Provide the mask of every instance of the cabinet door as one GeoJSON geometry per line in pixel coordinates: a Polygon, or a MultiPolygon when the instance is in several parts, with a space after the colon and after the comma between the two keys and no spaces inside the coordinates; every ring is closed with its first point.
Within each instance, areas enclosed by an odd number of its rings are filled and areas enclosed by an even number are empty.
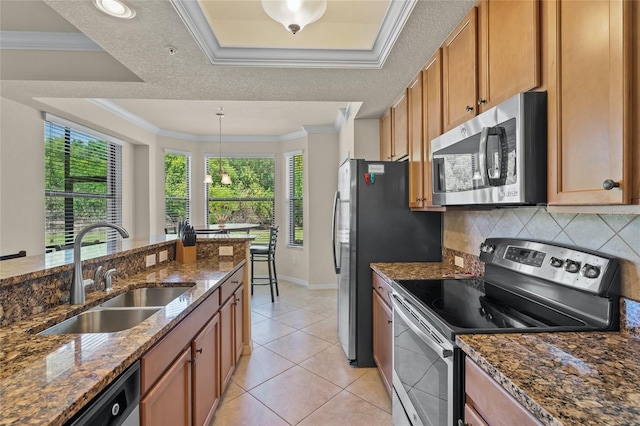
{"type": "Polygon", "coordinates": [[[390,108],[381,119],[380,122],[380,161],[390,161],[392,158],[392,133],[391,112],[390,108]]]}
{"type": "Polygon", "coordinates": [[[430,145],[431,141],[442,133],[442,56],[440,48],[427,63],[423,71],[423,105],[424,121],[423,157],[423,170],[424,206],[429,207],[433,206],[432,197],[433,199],[431,156],[430,145]]]}
{"type": "Polygon", "coordinates": [[[234,324],[235,359],[236,362],[243,353],[244,339],[244,307],[243,302],[244,290],[241,286],[234,294],[233,298],[234,324]]]}
{"type": "Polygon", "coordinates": [[[476,106],[478,89],[477,80],[477,10],[474,6],[443,44],[443,98],[444,106],[443,121],[445,131],[472,118],[476,113],[476,106]]]}
{"type": "Polygon", "coordinates": [[[233,304],[234,298],[230,297],[224,304],[220,310],[220,354],[221,376],[221,384],[220,388],[223,392],[231,377],[235,363],[234,353],[235,347],[234,337],[233,304]]]}
{"type": "Polygon", "coordinates": [[[390,396],[392,391],[392,378],[393,364],[392,360],[393,342],[392,343],[393,335],[392,312],[383,300],[377,291],[373,291],[373,357],[381,373],[382,378],[386,388],[390,396]]]}
{"type": "Polygon", "coordinates": [[[407,93],[405,92],[392,107],[392,127],[393,131],[391,159],[394,161],[400,160],[408,155],[408,141],[409,127],[408,120],[408,106],[407,93]]]}
{"type": "Polygon", "coordinates": [[[409,208],[418,208],[423,207],[424,198],[423,193],[423,154],[422,150],[423,132],[423,108],[422,89],[423,85],[421,73],[417,78],[412,82],[408,89],[409,121],[409,208]]]}
{"type": "Polygon", "coordinates": [[[550,9],[550,21],[557,24],[550,28],[549,44],[552,77],[548,100],[549,120],[549,175],[548,204],[629,204],[632,192],[630,113],[631,84],[630,79],[632,1],[591,0],[587,1],[558,1],[550,9]],[[608,180],[619,185],[605,189],[608,180]]]}
{"type": "Polygon", "coordinates": [[[515,1],[493,0],[483,0],[479,5],[478,15],[479,57],[480,70],[478,107],[481,112],[521,92],[527,91],[540,85],[540,7],[539,0],[521,0],[515,1]]]}
{"type": "Polygon", "coordinates": [[[219,335],[220,327],[219,314],[216,314],[200,332],[192,342],[192,352],[194,356],[192,367],[193,375],[192,379],[193,389],[193,421],[194,426],[208,425],[218,404],[220,395],[220,382],[219,377],[220,371],[219,358],[219,335]]]}
{"type": "Polygon", "coordinates": [[[185,426],[191,426],[191,348],[189,347],[182,352],[151,390],[140,400],[140,407],[141,425],[146,426],[166,425],[185,426]]]}

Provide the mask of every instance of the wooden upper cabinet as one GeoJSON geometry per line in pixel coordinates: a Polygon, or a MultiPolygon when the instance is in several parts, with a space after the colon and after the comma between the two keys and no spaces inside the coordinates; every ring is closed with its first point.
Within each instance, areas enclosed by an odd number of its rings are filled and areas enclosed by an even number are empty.
{"type": "Polygon", "coordinates": [[[539,0],[504,1],[498,0],[483,0],[478,3],[479,65],[479,96],[477,103],[479,113],[521,92],[527,91],[539,86],[541,77],[540,36],[540,7],[539,0]]]}
{"type": "Polygon", "coordinates": [[[421,72],[408,88],[409,126],[409,208],[420,208],[424,206],[423,152],[423,81],[421,72]]]}
{"type": "Polygon", "coordinates": [[[442,47],[443,57],[443,122],[445,131],[465,122],[476,114],[476,105],[478,97],[477,70],[477,8],[474,6],[445,41],[442,47]]]}
{"type": "Polygon", "coordinates": [[[428,61],[422,73],[423,81],[423,120],[424,124],[423,131],[423,184],[423,205],[426,207],[434,207],[433,204],[431,154],[430,145],[431,141],[442,133],[442,53],[440,48],[428,61]]]}
{"type": "Polygon", "coordinates": [[[401,97],[395,102],[391,109],[392,115],[392,125],[393,133],[391,159],[394,161],[400,160],[408,155],[409,132],[408,111],[408,106],[407,91],[405,90],[401,97]]]}
{"type": "Polygon", "coordinates": [[[552,75],[548,101],[549,131],[549,177],[548,202],[555,205],[616,204],[627,204],[631,202],[633,189],[632,178],[631,112],[632,92],[631,64],[632,34],[632,7],[634,2],[628,1],[591,0],[554,2],[549,9],[549,22],[557,23],[549,31],[549,62],[552,75]],[[611,190],[604,189],[611,182],[611,190]]]}
{"type": "Polygon", "coordinates": [[[392,153],[392,131],[391,112],[390,108],[381,119],[380,122],[380,161],[390,161],[392,153]]]}

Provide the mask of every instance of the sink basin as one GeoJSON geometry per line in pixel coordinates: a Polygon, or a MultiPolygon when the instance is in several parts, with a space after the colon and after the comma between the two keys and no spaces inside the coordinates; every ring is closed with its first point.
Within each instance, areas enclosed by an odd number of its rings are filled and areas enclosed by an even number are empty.
{"type": "Polygon", "coordinates": [[[133,327],[139,324],[152,315],[157,312],[160,308],[120,309],[105,309],[95,308],[68,319],[39,333],[40,335],[61,334],[92,333],[106,333],[122,331],[133,327]]]}
{"type": "Polygon", "coordinates": [[[159,287],[139,288],[130,290],[103,303],[99,306],[106,308],[119,307],[151,307],[149,306],[163,307],[187,291],[193,286],[183,287],[159,287]]]}

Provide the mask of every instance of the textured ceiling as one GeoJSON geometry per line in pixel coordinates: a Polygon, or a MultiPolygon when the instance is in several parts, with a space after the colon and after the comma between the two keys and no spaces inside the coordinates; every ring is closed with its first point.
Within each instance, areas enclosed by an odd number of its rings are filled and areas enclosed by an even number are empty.
{"type": "MultiPolygon", "coordinates": [[[[191,108],[205,108],[199,114],[214,114],[218,106],[233,107],[234,113],[225,117],[225,128],[243,128],[233,120],[243,124],[245,131],[252,121],[247,116],[257,110],[274,120],[291,115],[289,128],[333,122],[338,108],[352,102],[363,103],[358,113],[358,118],[379,118],[385,110],[404,89],[472,5],[474,1],[418,1],[381,69],[347,69],[295,68],[211,65],[169,0],[128,0],[138,12],[133,20],[120,20],[101,14],[89,0],[43,0],[58,15],[55,19],[43,19],[37,9],[45,6],[38,0],[0,0],[1,30],[40,31],[55,31],[55,21],[60,20],[61,31],[68,32],[75,27],[102,49],[102,74],[111,67],[119,72],[117,81],[111,81],[108,75],[86,76],[79,72],[71,78],[45,75],[50,64],[40,62],[34,50],[32,60],[22,59],[16,64],[15,51],[2,50],[0,95],[42,109],[48,109],[59,98],[58,105],[71,105],[76,98],[79,106],[84,98],[103,99],[117,104],[161,129],[178,132],[189,128],[188,123],[191,108]],[[34,9],[23,15],[24,23],[9,22],[3,17],[17,4],[27,4],[34,9]],[[336,111],[329,115],[319,102],[331,102],[336,111]],[[316,107],[320,115],[314,123],[302,122],[312,116],[316,107]],[[13,68],[11,77],[4,71],[8,59],[13,68]],[[180,101],[171,113],[169,100],[180,101]],[[177,47],[177,54],[169,55],[168,46],[177,47]],[[190,108],[184,108],[185,101],[209,101],[192,103],[190,108]],[[296,106],[307,114],[295,115],[296,106]],[[155,115],[148,111],[163,111],[155,115]],[[175,119],[166,120],[172,113],[175,119]]],[[[97,52],[77,52],[77,58],[64,61],[69,70],[89,66],[88,54],[97,52]]],[[[269,120],[263,120],[265,129],[252,126],[251,133],[273,135],[282,130],[268,127],[269,120]]],[[[257,38],[262,36],[248,27],[246,32],[257,38]]],[[[57,64],[57,74],[64,73],[64,64],[57,64]]],[[[75,108],[73,115],[82,115],[82,108],[75,108]]]]}

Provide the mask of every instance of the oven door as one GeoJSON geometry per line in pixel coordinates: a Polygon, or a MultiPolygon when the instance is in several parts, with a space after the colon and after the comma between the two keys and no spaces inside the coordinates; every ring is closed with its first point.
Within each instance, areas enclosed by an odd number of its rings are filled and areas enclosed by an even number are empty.
{"type": "Polygon", "coordinates": [[[394,331],[393,346],[393,378],[394,398],[393,413],[394,425],[431,426],[454,426],[454,414],[455,391],[454,387],[455,379],[454,346],[427,325],[426,321],[397,294],[392,294],[394,331]]]}

